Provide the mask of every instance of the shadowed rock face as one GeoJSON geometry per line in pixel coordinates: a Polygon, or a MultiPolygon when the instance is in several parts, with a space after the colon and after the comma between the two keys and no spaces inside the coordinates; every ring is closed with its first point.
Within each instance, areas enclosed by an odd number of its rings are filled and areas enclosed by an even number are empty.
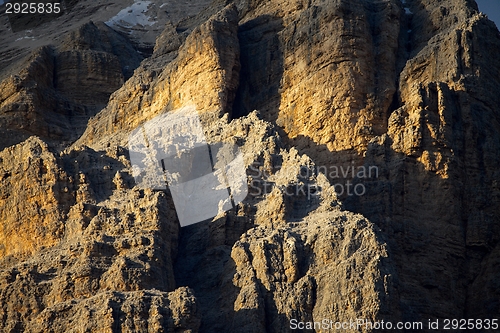
{"type": "Polygon", "coordinates": [[[290,321],[348,321],[354,317],[395,322],[453,318],[495,318],[500,313],[498,279],[500,188],[500,111],[500,32],[479,12],[473,0],[432,1],[428,0],[270,1],[216,1],[194,16],[166,23],[149,58],[143,60],[137,50],[137,36],[128,37],[101,23],[92,21],[69,32],[59,46],[45,46],[34,52],[17,73],[0,82],[0,268],[0,330],[10,332],[64,332],[76,327],[81,331],[186,332],[290,332],[290,321]],[[192,104],[199,110],[208,143],[225,142],[240,145],[248,176],[249,196],[234,209],[212,219],[180,229],[169,191],[139,189],[134,182],[127,146],[128,133],[161,113],[192,104]],[[324,174],[320,171],[349,167],[376,167],[375,176],[324,174]],[[363,187],[363,195],[341,195],[337,186],[348,182],[363,187]]]}
{"type": "Polygon", "coordinates": [[[106,104],[110,95],[124,83],[124,79],[130,77],[142,59],[129,41],[102,23],[96,25],[91,22],[70,33],[60,47],[44,46],[35,51],[29,58],[20,72],[5,79],[1,84],[2,92],[0,98],[0,126],[3,134],[0,143],[1,148],[17,143],[32,135],[36,135],[53,144],[63,145],[75,140],[85,129],[86,121],[106,104]]]}

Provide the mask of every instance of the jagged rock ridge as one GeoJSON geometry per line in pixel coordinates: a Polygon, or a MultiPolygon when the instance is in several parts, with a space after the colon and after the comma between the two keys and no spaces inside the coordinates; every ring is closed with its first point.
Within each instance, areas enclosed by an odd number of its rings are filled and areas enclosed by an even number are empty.
{"type": "MultiPolygon", "coordinates": [[[[498,315],[498,238],[500,133],[499,98],[494,92],[500,87],[500,34],[494,25],[478,12],[474,1],[456,0],[437,2],[424,0],[289,1],[216,1],[203,12],[179,23],[168,23],[157,39],[152,56],[144,60],[127,82],[112,94],[105,108],[90,120],[85,132],[71,147],[61,151],[49,141],[60,138],[38,122],[25,135],[38,134],[44,139],[2,140],[0,180],[2,270],[0,276],[2,329],[8,331],[65,331],[74,326],[92,331],[289,332],[289,320],[318,321],[324,318],[341,321],[357,318],[412,321],[449,318],[493,318],[498,315]],[[127,133],[157,114],[190,104],[199,109],[208,140],[234,143],[241,146],[253,191],[237,208],[216,219],[180,229],[169,193],[135,188],[127,155],[127,133]],[[377,166],[375,179],[346,179],[366,187],[364,196],[336,196],[333,177],[316,172],[323,166],[377,166]],[[319,193],[288,191],[296,189],[321,188],[319,193]]],[[[117,43],[104,40],[115,32],[100,23],[88,23],[72,34],[66,49],[45,47],[34,55],[28,66],[37,72],[3,80],[2,116],[15,111],[18,103],[29,104],[35,114],[41,110],[32,97],[44,88],[53,89],[51,56],[61,60],[63,73],[76,73],[73,57],[80,57],[118,74],[94,71],[80,73],[89,80],[96,72],[108,81],[102,96],[112,93],[130,58],[115,52],[117,43]]],[[[56,103],[70,99],[83,109],[91,96],[66,90],[52,97],[56,103]]],[[[19,131],[28,121],[17,120],[0,123],[1,131],[19,131]]],[[[118,36],[124,50],[135,47],[118,36]]]]}

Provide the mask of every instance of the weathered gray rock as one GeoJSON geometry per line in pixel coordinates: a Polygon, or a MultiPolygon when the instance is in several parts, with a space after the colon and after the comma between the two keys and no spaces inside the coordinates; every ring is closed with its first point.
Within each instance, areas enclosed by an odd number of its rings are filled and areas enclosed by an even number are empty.
{"type": "Polygon", "coordinates": [[[80,27],[74,32],[70,33],[58,48],[51,46],[44,46],[32,53],[18,73],[7,78],[0,83],[0,130],[3,134],[0,143],[1,148],[21,142],[31,135],[36,135],[47,141],[52,145],[63,145],[73,141],[82,133],[86,125],[86,121],[106,104],[111,93],[118,89],[123,83],[125,78],[129,77],[142,59],[128,41],[102,23],[96,25],[91,22],[80,27]]]}
{"type": "Polygon", "coordinates": [[[499,206],[497,182],[499,175],[495,166],[499,164],[500,123],[496,105],[500,105],[497,94],[487,93],[500,83],[495,73],[500,73],[500,61],[493,57],[487,62],[479,50],[493,54],[500,50],[500,36],[495,26],[465,1],[437,4],[430,2],[407,1],[414,12],[410,27],[412,31],[410,57],[399,78],[399,97],[402,106],[393,112],[389,118],[387,134],[374,139],[368,147],[365,164],[380,166],[380,176],[366,196],[346,203],[346,207],[370,217],[389,236],[391,252],[397,262],[402,308],[412,318],[444,318],[460,313],[469,318],[493,316],[499,309],[492,300],[496,292],[473,281],[495,280],[496,273],[488,269],[488,278],[484,277],[485,271],[492,263],[491,252],[498,242],[498,216],[499,206]],[[422,24],[423,17],[432,24],[422,24]],[[476,311],[479,303],[484,311],[476,311]]]}
{"type": "MultiPolygon", "coordinates": [[[[45,92],[61,89],[47,73],[66,71],[64,94],[77,108],[90,101],[93,94],[103,99],[112,89],[89,85],[84,91],[72,90],[78,73],[117,85],[126,74],[128,44],[99,23],[90,23],[71,33],[66,49],[46,47],[35,53],[26,70],[2,82],[2,129],[17,134],[1,138],[5,148],[0,154],[0,247],[0,305],[1,329],[16,332],[67,331],[75,327],[92,331],[290,332],[289,320],[307,321],[365,319],[392,321],[423,321],[448,318],[495,318],[499,315],[498,261],[499,221],[500,106],[500,32],[478,11],[473,1],[453,0],[436,2],[428,0],[270,1],[217,1],[196,16],[167,23],[157,38],[153,53],[110,98],[108,105],[91,120],[82,137],[57,155],[43,139],[55,137],[60,124],[52,126],[38,101],[48,101],[45,92]],[[208,142],[227,142],[240,146],[248,176],[249,194],[236,208],[207,221],[180,229],[169,191],[142,190],[135,186],[126,147],[129,132],[157,115],[193,103],[200,112],[208,142]],[[333,167],[377,167],[375,177],[322,175],[320,171],[333,167]],[[333,184],[347,181],[365,186],[363,195],[338,195],[333,184]],[[109,64],[106,68],[87,72],[72,60],[79,57],[94,65],[109,64]],[[14,146],[35,132],[41,135],[14,146]]],[[[63,102],[57,95],[50,106],[63,102]]]]}

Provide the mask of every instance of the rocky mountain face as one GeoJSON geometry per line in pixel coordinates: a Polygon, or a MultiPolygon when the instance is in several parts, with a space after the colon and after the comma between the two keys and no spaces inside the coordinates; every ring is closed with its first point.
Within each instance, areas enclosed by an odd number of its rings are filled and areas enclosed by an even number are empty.
{"type": "MultiPolygon", "coordinates": [[[[1,31],[10,34],[0,45],[4,66],[0,78],[0,332],[291,332],[290,320],[299,322],[356,320],[423,322],[426,332],[428,320],[454,318],[495,319],[500,313],[499,262],[500,250],[500,111],[500,33],[471,0],[366,0],[222,1],[189,3],[150,1],[107,4],[99,1],[77,2],[70,12],[40,27],[32,44],[14,49],[14,40],[28,32],[1,31]],[[198,109],[208,143],[224,142],[239,145],[247,171],[249,195],[235,208],[207,221],[180,228],[170,190],[141,189],[134,180],[128,145],[129,133],[155,116],[187,105],[198,109]],[[57,30],[71,15],[80,17],[64,31],[57,30]],[[26,57],[11,56],[14,50],[26,57]]],[[[366,326],[347,331],[373,332],[366,326]]]]}

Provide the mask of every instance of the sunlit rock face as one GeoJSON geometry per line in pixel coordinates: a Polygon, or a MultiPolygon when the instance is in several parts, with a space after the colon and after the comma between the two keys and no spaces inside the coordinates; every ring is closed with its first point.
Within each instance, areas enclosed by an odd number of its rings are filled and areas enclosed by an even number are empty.
{"type": "MultiPolygon", "coordinates": [[[[63,332],[76,328],[83,331],[184,332],[291,332],[293,322],[348,321],[353,318],[392,321],[424,321],[449,318],[495,318],[499,312],[498,270],[500,193],[500,111],[500,34],[495,25],[479,12],[473,0],[261,1],[256,0],[187,4],[175,1],[166,6],[156,1],[110,5],[97,12],[94,2],[76,2],[74,10],[82,19],[64,31],[56,31],[59,21],[50,22],[38,32],[39,48],[18,48],[27,58],[10,58],[0,73],[0,310],[0,330],[10,332],[63,332]],[[249,195],[241,202],[209,219],[181,228],[171,191],[162,177],[158,188],[145,188],[136,183],[129,138],[149,122],[181,108],[196,109],[203,133],[199,133],[210,147],[222,143],[239,148],[249,195]]],[[[10,31],[0,47],[13,44],[19,33],[10,31]]],[[[188,160],[184,171],[195,170],[195,159],[188,160]]],[[[182,206],[197,210],[199,203],[193,201],[182,206]]]]}

